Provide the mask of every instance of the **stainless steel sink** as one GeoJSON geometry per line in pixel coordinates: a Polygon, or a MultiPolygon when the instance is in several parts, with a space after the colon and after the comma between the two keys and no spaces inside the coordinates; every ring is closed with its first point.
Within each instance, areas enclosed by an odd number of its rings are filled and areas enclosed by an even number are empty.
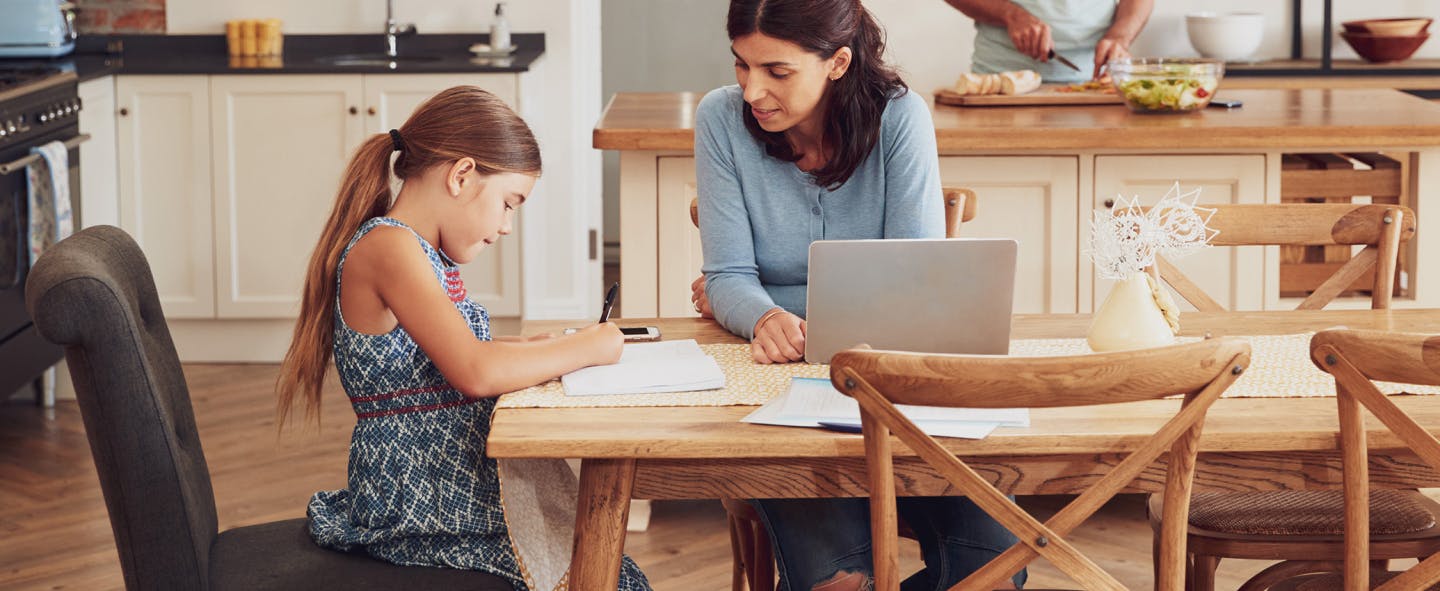
{"type": "Polygon", "coordinates": [[[393,57],[380,53],[366,54],[346,54],[316,58],[318,62],[336,66],[383,67],[396,67],[400,64],[433,62],[440,60],[441,56],[429,55],[402,55],[393,57]]]}

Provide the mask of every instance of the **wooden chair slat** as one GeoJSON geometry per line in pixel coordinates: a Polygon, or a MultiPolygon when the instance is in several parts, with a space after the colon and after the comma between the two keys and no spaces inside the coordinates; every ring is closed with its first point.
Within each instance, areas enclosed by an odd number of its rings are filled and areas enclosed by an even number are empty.
{"type": "Polygon", "coordinates": [[[1356,279],[1365,274],[1378,259],[1378,249],[1372,246],[1367,246],[1339,268],[1336,272],[1315,288],[1311,295],[1305,298],[1296,310],[1315,310],[1322,309],[1336,297],[1345,291],[1356,279]]]}
{"type": "Polygon", "coordinates": [[[1319,352],[1321,347],[1329,346],[1344,353],[1365,377],[1374,380],[1412,384],[1440,385],[1440,335],[1351,329],[1319,331],[1312,339],[1313,361],[1324,371],[1326,362],[1319,352]]]}
{"type": "MultiPolygon", "coordinates": [[[[832,367],[851,367],[896,404],[983,408],[1076,406],[1137,401],[1199,391],[1214,378],[1214,368],[1249,346],[1241,339],[1226,337],[1185,344],[1148,349],[1076,356],[1019,358],[1000,356],[953,355],[853,349],[834,355],[832,367]],[[998,391],[1006,392],[1002,398],[993,394],[998,391]]],[[[839,374],[832,371],[832,382],[841,392],[848,391],[839,374]]]]}
{"type": "Polygon", "coordinates": [[[1156,264],[1160,277],[1187,301],[1198,310],[1204,312],[1224,312],[1225,308],[1206,293],[1199,285],[1195,283],[1171,262],[1157,255],[1156,264]]]}

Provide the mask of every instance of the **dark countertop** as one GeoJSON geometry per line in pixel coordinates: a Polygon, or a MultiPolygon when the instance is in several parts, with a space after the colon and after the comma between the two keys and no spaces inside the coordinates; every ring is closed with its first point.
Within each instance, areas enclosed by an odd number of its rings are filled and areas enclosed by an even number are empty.
{"type": "Polygon", "coordinates": [[[403,35],[398,41],[400,60],[393,64],[335,65],[321,60],[327,57],[358,54],[377,55],[384,51],[384,39],[382,34],[350,35],[286,35],[284,42],[284,55],[277,57],[229,57],[224,35],[152,35],[80,36],[75,54],[50,59],[0,59],[0,65],[55,65],[75,71],[81,81],[117,74],[325,74],[348,73],[513,73],[526,71],[544,54],[544,33],[518,33],[512,36],[518,50],[507,58],[477,58],[468,51],[471,44],[488,42],[488,34],[403,35]],[[434,58],[422,60],[405,60],[410,56],[434,58]]]}

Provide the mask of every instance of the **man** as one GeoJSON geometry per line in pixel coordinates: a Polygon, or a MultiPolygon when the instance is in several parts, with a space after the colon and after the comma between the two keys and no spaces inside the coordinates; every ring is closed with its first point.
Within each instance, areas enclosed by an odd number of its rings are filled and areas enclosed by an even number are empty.
{"type": "Polygon", "coordinates": [[[1143,28],[1153,8],[1154,0],[945,0],[949,4],[975,20],[977,29],[972,68],[975,73],[995,73],[1004,71],[1028,69],[1038,71],[1045,82],[1080,82],[1090,78],[1099,78],[1106,63],[1111,59],[1129,57],[1129,45],[1143,28]],[[1093,70],[1077,72],[1048,57],[1051,50],[1083,68],[1093,63],[1093,70]]]}

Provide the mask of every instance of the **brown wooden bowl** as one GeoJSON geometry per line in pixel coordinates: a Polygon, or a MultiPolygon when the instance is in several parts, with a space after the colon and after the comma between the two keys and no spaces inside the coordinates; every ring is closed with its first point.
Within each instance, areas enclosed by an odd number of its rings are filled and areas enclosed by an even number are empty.
{"type": "Polygon", "coordinates": [[[1354,33],[1342,31],[1339,35],[1364,59],[1373,63],[1393,62],[1408,59],[1429,37],[1428,32],[1410,36],[1388,36],[1354,33]]]}
{"type": "Polygon", "coordinates": [[[1362,33],[1380,36],[1411,36],[1427,32],[1430,25],[1434,20],[1430,18],[1386,18],[1384,19],[1370,19],[1347,21],[1342,23],[1345,31],[1353,33],[1362,33]]]}

